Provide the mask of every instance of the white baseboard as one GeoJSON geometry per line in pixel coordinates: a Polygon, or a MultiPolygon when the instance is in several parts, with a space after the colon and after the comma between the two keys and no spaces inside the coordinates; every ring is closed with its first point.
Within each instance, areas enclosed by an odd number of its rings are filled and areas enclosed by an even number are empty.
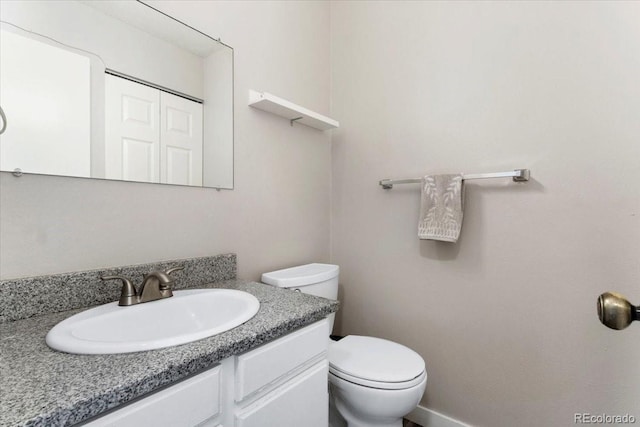
{"type": "Polygon", "coordinates": [[[468,424],[463,423],[457,420],[427,408],[419,405],[409,414],[405,416],[405,418],[424,427],[473,427],[468,424]]]}

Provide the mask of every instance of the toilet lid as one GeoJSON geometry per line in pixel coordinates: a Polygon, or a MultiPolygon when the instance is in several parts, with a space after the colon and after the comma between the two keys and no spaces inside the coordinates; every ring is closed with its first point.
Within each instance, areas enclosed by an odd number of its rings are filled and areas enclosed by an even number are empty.
{"type": "Polygon", "coordinates": [[[414,351],[400,344],[379,338],[350,335],[330,345],[328,353],[330,368],[336,375],[340,376],[340,372],[347,374],[348,376],[381,383],[404,383],[415,379],[423,374],[425,370],[425,363],[421,356],[414,351]]]}

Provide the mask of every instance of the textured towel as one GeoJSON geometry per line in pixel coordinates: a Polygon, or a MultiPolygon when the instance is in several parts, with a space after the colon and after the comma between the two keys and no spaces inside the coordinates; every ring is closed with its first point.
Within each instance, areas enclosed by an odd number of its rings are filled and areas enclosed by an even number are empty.
{"type": "Polygon", "coordinates": [[[464,195],[463,178],[461,174],[455,175],[436,175],[423,177],[422,184],[421,204],[418,237],[422,239],[436,240],[450,242],[456,242],[460,233],[463,217],[463,204],[464,195]]]}

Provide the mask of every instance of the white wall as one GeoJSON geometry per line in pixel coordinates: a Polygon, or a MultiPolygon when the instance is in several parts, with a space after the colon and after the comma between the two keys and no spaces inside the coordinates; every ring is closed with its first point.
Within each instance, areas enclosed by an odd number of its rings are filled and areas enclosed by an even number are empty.
{"type": "Polygon", "coordinates": [[[342,290],[341,331],[346,334],[371,334],[395,340],[416,349],[426,360],[429,377],[424,405],[475,426],[547,426],[574,425],[574,412],[633,414],[640,420],[640,345],[640,325],[616,333],[598,324],[595,298],[606,290],[617,290],[640,303],[640,83],[640,2],[332,2],[332,114],[340,119],[341,128],[333,133],[332,261],[340,265],[342,290]],[[518,186],[508,180],[468,183],[462,239],[455,245],[418,240],[419,185],[403,185],[386,192],[377,185],[379,179],[416,177],[427,173],[494,172],[529,167],[534,180],[518,186]]]}
{"type": "Polygon", "coordinates": [[[324,2],[216,2],[160,1],[152,5],[214,37],[219,37],[235,49],[235,187],[233,191],[40,176],[15,177],[7,173],[0,174],[0,273],[2,278],[17,277],[231,252],[238,253],[240,278],[258,279],[262,272],[297,263],[329,260],[330,135],[304,126],[290,127],[288,121],[247,107],[248,89],[268,91],[325,114],[329,114],[329,4],[324,2]]]}

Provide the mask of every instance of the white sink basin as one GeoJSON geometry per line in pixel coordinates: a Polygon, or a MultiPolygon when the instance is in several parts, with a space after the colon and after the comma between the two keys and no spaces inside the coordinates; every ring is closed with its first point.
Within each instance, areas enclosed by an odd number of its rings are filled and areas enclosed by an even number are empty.
{"type": "Polygon", "coordinates": [[[45,342],[52,348],[64,352],[80,354],[106,354],[135,352],[163,348],[191,342],[225,332],[251,319],[259,309],[259,301],[252,295],[243,291],[224,289],[197,289],[191,290],[174,291],[173,297],[122,308],[115,302],[96,307],[77,314],[59,323],[48,332],[45,342]]]}

